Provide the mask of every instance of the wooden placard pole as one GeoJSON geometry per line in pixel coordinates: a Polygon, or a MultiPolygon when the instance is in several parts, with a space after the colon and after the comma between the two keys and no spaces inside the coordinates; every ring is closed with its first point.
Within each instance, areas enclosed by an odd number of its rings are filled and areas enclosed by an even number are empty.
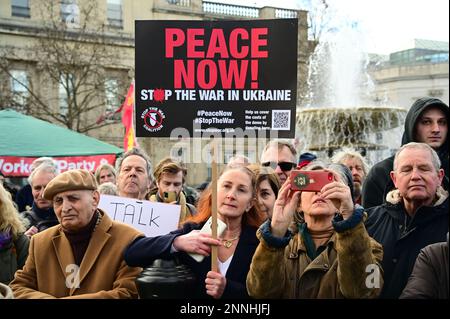
{"type": "MultiPolygon", "coordinates": [[[[214,138],[211,145],[211,151],[212,158],[211,165],[212,175],[211,184],[212,194],[211,201],[212,207],[211,205],[212,228],[212,237],[217,240],[217,177],[218,173],[217,166],[217,144],[214,138]]],[[[211,270],[217,272],[218,272],[218,246],[211,246],[211,270]]]]}

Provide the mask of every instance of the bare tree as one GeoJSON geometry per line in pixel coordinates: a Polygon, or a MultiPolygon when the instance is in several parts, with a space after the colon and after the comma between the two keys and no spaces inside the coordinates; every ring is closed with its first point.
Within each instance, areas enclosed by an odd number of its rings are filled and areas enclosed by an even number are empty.
{"type": "Polygon", "coordinates": [[[329,25],[331,17],[330,14],[330,8],[326,0],[308,0],[309,7],[308,8],[308,26],[309,30],[308,31],[309,39],[313,41],[319,41],[324,31],[326,31],[329,25]]]}
{"type": "MultiPolygon", "coordinates": [[[[96,1],[85,1],[81,7],[70,3],[48,1],[41,7],[44,24],[40,26],[38,34],[32,39],[32,43],[25,48],[7,46],[0,55],[0,72],[9,80],[3,83],[12,83],[21,89],[3,95],[0,99],[0,107],[13,107],[24,113],[65,126],[70,129],[83,133],[114,123],[114,121],[104,121],[105,113],[112,114],[106,107],[107,96],[122,96],[130,82],[128,75],[129,68],[121,65],[119,53],[111,41],[120,41],[117,36],[107,31],[104,23],[99,21],[96,1]],[[119,90],[108,84],[108,72],[114,70],[119,90]],[[28,77],[19,76],[14,71],[18,64],[27,70],[28,77]]],[[[113,106],[118,108],[122,101],[117,97],[118,105],[113,106]]]]}

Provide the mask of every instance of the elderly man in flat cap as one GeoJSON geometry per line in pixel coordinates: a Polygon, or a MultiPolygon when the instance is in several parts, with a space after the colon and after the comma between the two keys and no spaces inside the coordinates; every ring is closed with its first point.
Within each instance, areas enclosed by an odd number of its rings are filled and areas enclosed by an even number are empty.
{"type": "Polygon", "coordinates": [[[44,190],[43,197],[53,201],[54,209],[60,224],[50,228],[33,236],[30,243],[29,256],[22,270],[16,272],[15,278],[10,284],[15,298],[134,298],[138,296],[134,280],[140,272],[141,268],[128,267],[123,259],[123,251],[134,239],[142,234],[127,225],[112,220],[103,211],[97,208],[99,201],[99,195],[95,178],[91,173],[85,170],[72,170],[60,174],[49,182],[44,190]]]}

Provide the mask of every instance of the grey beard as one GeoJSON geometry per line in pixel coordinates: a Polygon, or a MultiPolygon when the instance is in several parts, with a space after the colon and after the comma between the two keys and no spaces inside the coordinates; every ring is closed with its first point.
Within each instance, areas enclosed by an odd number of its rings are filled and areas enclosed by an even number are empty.
{"type": "Polygon", "coordinates": [[[362,188],[361,184],[357,183],[359,184],[354,183],[354,195],[355,199],[359,198],[361,195],[362,188]]]}

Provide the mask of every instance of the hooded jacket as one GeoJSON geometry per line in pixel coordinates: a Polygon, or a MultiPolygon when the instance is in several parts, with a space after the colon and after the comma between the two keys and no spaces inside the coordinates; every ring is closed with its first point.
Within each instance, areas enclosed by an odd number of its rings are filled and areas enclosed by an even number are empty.
{"type": "MultiPolygon", "coordinates": [[[[393,169],[393,162],[395,156],[391,156],[374,165],[369,172],[364,182],[362,190],[362,206],[368,208],[381,205],[386,202],[386,194],[395,188],[394,184],[390,177],[390,173],[393,169]]],[[[426,97],[417,100],[411,107],[406,116],[404,127],[404,132],[402,138],[402,146],[411,142],[418,142],[415,138],[415,130],[417,122],[424,110],[432,106],[440,108],[447,117],[447,124],[449,121],[449,107],[439,99],[426,97]]],[[[441,161],[441,167],[445,172],[445,176],[442,184],[445,190],[449,190],[449,161],[448,138],[448,132],[446,138],[439,149],[436,151],[441,161]]]]}

